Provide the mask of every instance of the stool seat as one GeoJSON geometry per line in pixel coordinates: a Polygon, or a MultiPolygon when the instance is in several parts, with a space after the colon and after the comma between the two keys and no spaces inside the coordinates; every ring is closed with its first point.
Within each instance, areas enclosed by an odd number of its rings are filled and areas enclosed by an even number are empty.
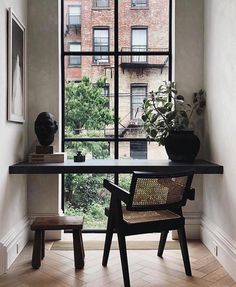
{"type": "Polygon", "coordinates": [[[35,218],[35,219],[31,225],[31,230],[58,230],[77,229],[82,229],[83,225],[83,217],[73,216],[62,216],[58,217],[39,217],[35,218]]]}
{"type": "Polygon", "coordinates": [[[68,230],[68,229],[72,230],[73,236],[74,257],[75,263],[75,269],[82,269],[84,266],[84,259],[85,255],[84,250],[82,236],[83,221],[83,217],[73,216],[56,216],[54,217],[36,217],[31,225],[31,230],[35,231],[33,250],[32,261],[32,267],[37,270],[41,265],[41,261],[45,255],[45,244],[44,240],[45,236],[45,231],[48,230],[68,230]]]}

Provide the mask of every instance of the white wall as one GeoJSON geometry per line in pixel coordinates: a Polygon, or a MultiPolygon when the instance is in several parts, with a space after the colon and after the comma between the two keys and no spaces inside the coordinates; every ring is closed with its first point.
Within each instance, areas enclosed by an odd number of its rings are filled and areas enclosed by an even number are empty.
{"type": "MultiPolygon", "coordinates": [[[[60,77],[59,54],[59,49],[60,45],[59,40],[60,23],[58,23],[58,11],[60,6],[58,0],[30,0],[28,3],[28,23],[29,27],[28,32],[28,67],[28,76],[29,116],[29,145],[31,151],[35,151],[35,147],[37,140],[34,130],[34,123],[37,116],[40,112],[49,112],[53,114],[58,122],[61,123],[59,118],[60,112],[60,77]]],[[[60,212],[60,202],[61,198],[60,189],[59,176],[55,175],[33,175],[28,177],[28,211],[30,217],[41,215],[58,215],[60,212]]],[[[54,150],[59,151],[60,144],[58,132],[54,142],[54,150]]]]}
{"type": "Polygon", "coordinates": [[[236,268],[236,193],[235,185],[236,171],[236,154],[235,150],[236,136],[236,121],[235,117],[236,99],[236,31],[235,27],[236,23],[236,0],[205,0],[205,19],[204,23],[205,29],[204,50],[205,54],[204,71],[205,88],[207,92],[206,135],[205,141],[206,153],[208,160],[224,165],[224,175],[220,176],[204,176],[203,185],[204,189],[203,206],[202,236],[205,243],[213,253],[216,244],[218,248],[218,259],[222,262],[224,266],[236,280],[235,272],[236,268]]]}
{"type": "MultiPolygon", "coordinates": [[[[192,93],[198,91],[203,87],[203,14],[203,0],[175,0],[174,33],[173,32],[174,51],[174,59],[173,61],[174,65],[173,69],[174,75],[173,79],[176,83],[178,92],[185,97],[191,104],[192,93]]],[[[195,201],[188,201],[184,210],[184,214],[186,218],[186,230],[188,238],[199,238],[200,234],[200,223],[202,207],[202,175],[195,175],[194,178],[193,185],[196,189],[195,201]]],[[[202,159],[203,133],[203,124],[200,120],[194,131],[199,137],[201,141],[201,149],[198,156],[202,159]]]]}
{"type": "Polygon", "coordinates": [[[1,142],[0,155],[0,236],[0,274],[5,271],[5,268],[10,265],[16,256],[17,250],[16,244],[20,252],[27,239],[27,187],[26,176],[18,175],[8,175],[8,166],[24,159],[27,152],[27,121],[23,124],[12,123],[7,121],[7,8],[11,7],[21,22],[27,27],[27,0],[0,0],[0,33],[1,37],[0,46],[0,116],[0,128],[1,134],[0,138],[1,142]]]}

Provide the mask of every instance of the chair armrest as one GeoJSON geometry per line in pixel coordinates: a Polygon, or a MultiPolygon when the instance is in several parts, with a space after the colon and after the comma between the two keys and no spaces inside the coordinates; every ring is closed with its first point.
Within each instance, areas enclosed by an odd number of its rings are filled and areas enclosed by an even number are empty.
{"type": "Polygon", "coordinates": [[[193,188],[189,189],[187,196],[187,199],[191,200],[195,200],[195,190],[196,189],[193,188]]]}
{"type": "Polygon", "coordinates": [[[104,178],[103,186],[108,190],[122,201],[127,204],[129,199],[130,193],[125,190],[121,188],[117,185],[105,179],[104,178]]]}

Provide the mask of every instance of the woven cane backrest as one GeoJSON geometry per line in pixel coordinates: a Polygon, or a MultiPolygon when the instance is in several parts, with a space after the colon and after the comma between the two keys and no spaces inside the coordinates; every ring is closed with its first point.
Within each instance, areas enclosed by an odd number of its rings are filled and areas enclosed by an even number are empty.
{"type": "Polygon", "coordinates": [[[172,205],[184,202],[185,198],[186,189],[190,188],[192,177],[188,174],[179,176],[172,176],[168,177],[165,175],[161,176],[161,175],[150,174],[149,177],[147,173],[145,174],[140,173],[133,175],[133,180],[130,192],[131,196],[131,200],[127,207],[129,210],[135,209],[146,210],[150,207],[154,208],[160,206],[172,205]]]}

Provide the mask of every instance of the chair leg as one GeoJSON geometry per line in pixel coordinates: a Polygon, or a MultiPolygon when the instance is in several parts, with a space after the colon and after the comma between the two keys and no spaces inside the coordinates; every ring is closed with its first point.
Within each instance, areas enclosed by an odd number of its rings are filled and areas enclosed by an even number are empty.
{"type": "Polygon", "coordinates": [[[45,230],[42,230],[41,233],[42,238],[41,253],[41,259],[43,260],[45,256],[45,230]]]}
{"type": "Polygon", "coordinates": [[[109,215],[108,219],[106,235],[104,247],[103,257],[102,261],[102,265],[105,266],[107,265],[109,255],[110,251],[111,244],[113,235],[113,228],[112,217],[110,216],[109,215]]]}
{"type": "Polygon", "coordinates": [[[83,245],[82,241],[81,230],[73,230],[73,239],[74,253],[75,269],[82,269],[84,266],[84,256],[83,245]]]}
{"type": "Polygon", "coordinates": [[[36,230],[35,232],[33,248],[32,263],[32,265],[33,269],[38,269],[41,265],[42,247],[42,234],[41,230],[36,230]]]}
{"type": "Polygon", "coordinates": [[[126,245],[125,236],[122,234],[118,232],[117,234],[118,236],[119,247],[120,253],[121,262],[123,275],[124,285],[126,287],[130,287],[129,269],[128,268],[128,260],[127,256],[126,245]]]}
{"type": "Polygon", "coordinates": [[[159,245],[158,250],[158,256],[161,257],[162,257],[166,241],[167,237],[169,231],[167,230],[168,231],[163,231],[161,234],[159,245]]]}
{"type": "Polygon", "coordinates": [[[184,264],[185,270],[186,275],[191,276],[192,276],[190,263],[188,250],[186,236],[184,227],[180,228],[182,229],[178,229],[179,243],[180,241],[181,250],[184,264]]]}

